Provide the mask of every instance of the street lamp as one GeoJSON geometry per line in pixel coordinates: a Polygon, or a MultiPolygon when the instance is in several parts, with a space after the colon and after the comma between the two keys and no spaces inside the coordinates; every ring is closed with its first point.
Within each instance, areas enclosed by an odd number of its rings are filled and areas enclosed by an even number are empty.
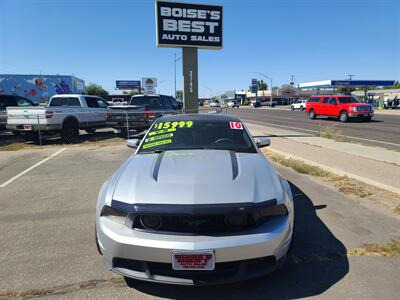
{"type": "MultiPolygon", "coordinates": [[[[272,96],[273,88],[272,90],[273,84],[273,79],[270,77],[260,72],[255,72],[255,73],[260,75],[270,81],[271,92],[270,99],[270,106],[272,109],[272,96]]],[[[257,94],[256,97],[257,99],[257,94]]]]}
{"type": "Polygon", "coordinates": [[[176,99],[176,65],[177,61],[181,60],[183,58],[181,57],[177,58],[177,54],[175,52],[174,55],[174,89],[175,91],[174,96],[176,99]]]}

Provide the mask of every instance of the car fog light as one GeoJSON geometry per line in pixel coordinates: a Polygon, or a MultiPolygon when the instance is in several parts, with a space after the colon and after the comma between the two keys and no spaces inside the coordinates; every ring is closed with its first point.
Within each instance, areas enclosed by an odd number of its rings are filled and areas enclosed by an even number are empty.
{"type": "Polygon", "coordinates": [[[160,228],[162,225],[162,218],[159,216],[144,215],[140,217],[140,222],[142,226],[146,229],[151,229],[155,230],[160,228]]]}
{"type": "Polygon", "coordinates": [[[225,218],[225,223],[228,227],[237,228],[241,228],[247,225],[248,215],[246,214],[230,214],[232,215],[227,215],[225,218]]]}

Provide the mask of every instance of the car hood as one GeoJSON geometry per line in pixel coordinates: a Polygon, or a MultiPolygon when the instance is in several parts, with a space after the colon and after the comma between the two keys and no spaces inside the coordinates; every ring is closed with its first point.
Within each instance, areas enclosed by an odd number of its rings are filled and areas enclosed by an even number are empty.
{"type": "Polygon", "coordinates": [[[279,177],[268,160],[262,155],[258,153],[239,153],[223,150],[181,150],[179,151],[167,151],[163,153],[145,154],[138,154],[129,159],[116,182],[112,199],[130,204],[144,203],[149,204],[201,204],[240,203],[249,202],[256,203],[272,199],[279,199],[283,197],[282,188],[279,177]]]}

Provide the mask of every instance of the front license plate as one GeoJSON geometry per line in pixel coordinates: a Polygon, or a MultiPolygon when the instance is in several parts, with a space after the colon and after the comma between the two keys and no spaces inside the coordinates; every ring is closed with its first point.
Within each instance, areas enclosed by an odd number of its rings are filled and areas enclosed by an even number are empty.
{"type": "Polygon", "coordinates": [[[215,256],[214,251],[207,250],[205,251],[172,251],[172,266],[173,270],[215,270],[215,256]]]}
{"type": "Polygon", "coordinates": [[[30,125],[23,125],[24,130],[31,130],[32,128],[32,126],[30,125]]]}

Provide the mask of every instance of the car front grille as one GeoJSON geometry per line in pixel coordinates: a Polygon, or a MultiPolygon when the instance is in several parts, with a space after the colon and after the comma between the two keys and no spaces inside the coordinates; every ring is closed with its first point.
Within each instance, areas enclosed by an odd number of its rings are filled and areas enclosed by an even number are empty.
{"type": "Polygon", "coordinates": [[[156,231],[160,233],[189,234],[200,234],[204,235],[209,234],[222,234],[237,233],[254,228],[263,224],[268,220],[278,216],[258,217],[251,214],[247,214],[245,223],[239,226],[231,226],[225,222],[225,217],[228,215],[213,215],[191,216],[180,215],[172,216],[156,216],[162,219],[161,226],[156,229],[145,228],[141,221],[140,222],[141,215],[134,216],[133,224],[132,228],[135,229],[150,231],[156,231]]]}
{"type": "Polygon", "coordinates": [[[359,106],[357,110],[360,111],[371,111],[371,107],[369,106],[359,106]]]}

